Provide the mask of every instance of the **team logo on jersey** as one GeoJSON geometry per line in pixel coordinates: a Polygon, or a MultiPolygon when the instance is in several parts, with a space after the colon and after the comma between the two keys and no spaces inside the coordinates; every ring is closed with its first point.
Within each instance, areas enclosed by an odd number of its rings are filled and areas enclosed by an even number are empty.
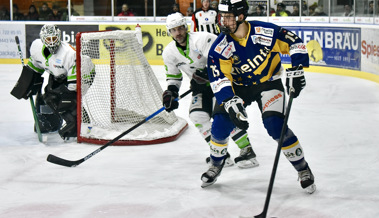
{"type": "Polygon", "coordinates": [[[237,65],[241,63],[240,57],[237,55],[233,55],[233,58],[232,56],[235,65],[237,65]]]}
{"type": "Polygon", "coordinates": [[[230,58],[235,50],[234,43],[232,42],[230,42],[227,47],[226,47],[222,53],[222,57],[223,56],[228,59],[229,58],[230,58]]]}
{"type": "Polygon", "coordinates": [[[302,43],[297,43],[290,46],[290,55],[295,54],[305,54],[309,53],[307,51],[306,45],[302,43]]]}
{"type": "Polygon", "coordinates": [[[271,46],[272,42],[272,38],[267,37],[259,35],[252,35],[251,38],[253,43],[255,44],[259,44],[267,46],[271,46]]]}
{"type": "Polygon", "coordinates": [[[273,37],[274,33],[274,30],[272,28],[256,27],[255,28],[255,33],[258,34],[268,36],[273,37]]]}
{"type": "Polygon", "coordinates": [[[228,46],[228,41],[227,43],[226,37],[215,47],[215,51],[219,54],[221,54],[221,53],[224,49],[224,48],[228,46]]]}
{"type": "Polygon", "coordinates": [[[178,67],[182,65],[185,65],[187,63],[181,62],[177,64],[176,67],[178,67]]]}
{"type": "Polygon", "coordinates": [[[220,79],[219,79],[211,83],[211,87],[214,93],[215,93],[219,92],[222,88],[226,87],[231,86],[231,83],[229,79],[225,77],[220,79]]]}

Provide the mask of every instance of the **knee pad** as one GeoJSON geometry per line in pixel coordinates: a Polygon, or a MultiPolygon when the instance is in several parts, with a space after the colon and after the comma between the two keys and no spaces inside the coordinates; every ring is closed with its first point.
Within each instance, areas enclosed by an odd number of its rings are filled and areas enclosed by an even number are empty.
{"type": "Polygon", "coordinates": [[[190,113],[189,117],[204,139],[208,142],[209,142],[211,133],[211,125],[210,119],[211,119],[208,113],[203,111],[195,111],[190,113]]]}
{"type": "Polygon", "coordinates": [[[263,123],[269,135],[275,140],[279,140],[281,132],[282,127],[284,122],[283,118],[281,118],[277,116],[271,116],[263,119],[263,123]]]}
{"type": "Polygon", "coordinates": [[[234,125],[230,119],[228,114],[226,113],[218,113],[213,116],[213,120],[211,132],[212,134],[212,138],[217,139],[215,140],[221,141],[229,137],[230,134],[233,130],[235,126],[234,125]]]}

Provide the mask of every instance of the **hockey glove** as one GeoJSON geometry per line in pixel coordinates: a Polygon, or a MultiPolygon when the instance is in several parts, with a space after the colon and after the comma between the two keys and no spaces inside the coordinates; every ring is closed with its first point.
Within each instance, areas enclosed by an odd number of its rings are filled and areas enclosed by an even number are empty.
{"type": "Polygon", "coordinates": [[[305,80],[303,67],[301,65],[296,67],[286,69],[286,77],[287,75],[286,81],[287,93],[289,94],[292,87],[294,90],[294,98],[298,97],[302,89],[306,86],[306,82],[305,80]]]}
{"type": "Polygon", "coordinates": [[[209,82],[207,73],[207,69],[206,68],[203,70],[198,70],[194,73],[191,81],[190,82],[191,84],[191,88],[194,94],[203,92],[209,88],[209,82]]]}
{"type": "Polygon", "coordinates": [[[179,104],[178,101],[174,100],[178,97],[178,91],[179,91],[177,87],[175,86],[170,85],[166,91],[165,90],[162,97],[163,101],[163,106],[164,106],[166,111],[169,112],[173,111],[173,110],[178,108],[179,104]]]}
{"type": "Polygon", "coordinates": [[[244,130],[248,129],[249,125],[249,124],[247,121],[247,114],[243,105],[243,101],[240,97],[236,96],[234,96],[234,97],[225,102],[224,101],[224,106],[225,110],[229,113],[229,116],[234,124],[240,129],[244,130]]]}

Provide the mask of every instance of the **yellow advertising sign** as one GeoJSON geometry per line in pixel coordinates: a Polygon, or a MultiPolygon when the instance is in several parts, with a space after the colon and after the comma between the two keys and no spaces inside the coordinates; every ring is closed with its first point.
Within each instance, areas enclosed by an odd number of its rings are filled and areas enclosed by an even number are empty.
{"type": "MultiPolygon", "coordinates": [[[[165,25],[149,24],[141,24],[142,35],[143,41],[143,48],[144,54],[150,65],[163,65],[162,53],[164,48],[168,43],[172,41],[172,37],[167,35],[167,30],[165,25]]],[[[103,24],[99,24],[99,30],[134,30],[136,25],[135,24],[131,25],[123,25],[103,24]]]]}

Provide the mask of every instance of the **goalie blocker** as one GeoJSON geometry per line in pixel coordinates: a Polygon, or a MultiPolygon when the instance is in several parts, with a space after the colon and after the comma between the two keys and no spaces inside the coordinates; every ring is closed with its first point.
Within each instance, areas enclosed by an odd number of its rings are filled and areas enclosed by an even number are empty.
{"type": "Polygon", "coordinates": [[[27,99],[32,95],[36,95],[36,94],[39,90],[40,92],[43,82],[42,74],[36,72],[29,67],[30,66],[24,65],[21,74],[17,82],[11,92],[11,96],[12,95],[18,99],[22,99],[20,98],[27,99]]]}

